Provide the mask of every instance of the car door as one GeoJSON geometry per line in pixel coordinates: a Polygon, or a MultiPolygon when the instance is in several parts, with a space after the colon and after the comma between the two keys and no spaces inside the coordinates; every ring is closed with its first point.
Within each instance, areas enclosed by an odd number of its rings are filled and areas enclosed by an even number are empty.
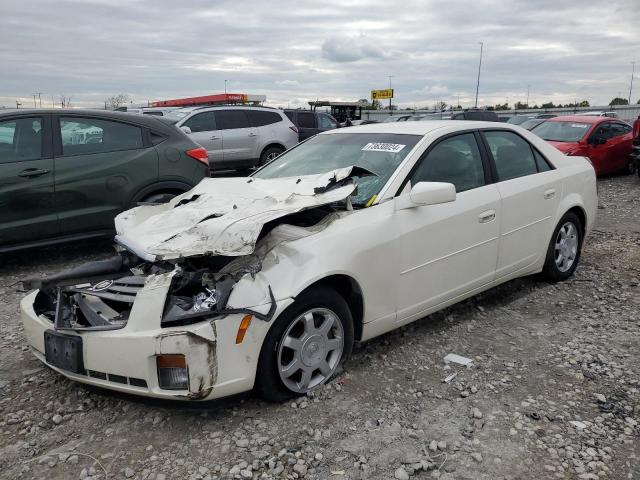
{"type": "Polygon", "coordinates": [[[54,198],[54,171],[51,150],[51,140],[50,117],[46,115],[29,115],[10,118],[4,117],[0,122],[0,252],[3,246],[46,239],[57,235],[57,217],[54,198]]]}
{"type": "Polygon", "coordinates": [[[223,141],[222,132],[217,128],[215,120],[215,113],[212,111],[206,111],[194,115],[188,118],[182,123],[181,127],[188,127],[191,132],[189,135],[191,139],[206,149],[208,153],[210,166],[213,168],[218,164],[223,162],[223,141]]]}
{"type": "Polygon", "coordinates": [[[610,173],[615,170],[612,166],[610,160],[610,140],[612,135],[611,122],[607,121],[599,124],[592,131],[588,137],[585,154],[591,161],[598,175],[603,174],[610,173]]]}
{"type": "Polygon", "coordinates": [[[253,165],[259,156],[258,149],[258,134],[255,128],[250,125],[248,117],[243,109],[229,109],[227,110],[216,110],[216,124],[222,134],[223,140],[223,164],[228,167],[253,165]]]}
{"type": "Polygon", "coordinates": [[[299,140],[302,141],[315,135],[318,133],[318,128],[314,112],[308,111],[297,111],[297,124],[299,132],[299,140]]]}
{"type": "Polygon", "coordinates": [[[546,253],[551,234],[554,227],[553,221],[562,193],[562,184],[546,159],[524,138],[512,131],[481,131],[494,165],[498,189],[501,200],[500,245],[496,273],[496,280],[525,271],[537,263],[546,253]]]}
{"type": "Polygon", "coordinates": [[[629,164],[633,138],[632,137],[632,127],[626,124],[617,122],[611,122],[611,128],[612,132],[611,137],[608,143],[610,143],[608,150],[607,159],[613,171],[619,171],[625,169],[629,164]]]}
{"type": "Polygon", "coordinates": [[[132,198],[143,188],[158,181],[158,155],[152,145],[146,141],[143,129],[137,125],[100,117],[67,114],[54,117],[54,158],[56,201],[60,232],[64,234],[77,234],[101,231],[106,232],[114,229],[113,219],[119,213],[131,207],[132,198]]]}
{"type": "MultiPolygon", "coordinates": [[[[456,201],[437,205],[421,206],[395,212],[395,223],[399,238],[400,263],[398,286],[398,321],[404,323],[412,320],[448,301],[458,298],[491,283],[494,278],[498,247],[500,215],[500,197],[496,186],[491,183],[487,160],[482,155],[477,141],[479,137],[472,131],[444,138],[428,150],[409,176],[407,185],[414,185],[419,182],[446,182],[455,184],[457,194],[456,201]]],[[[405,193],[410,186],[404,186],[405,193]]]]}

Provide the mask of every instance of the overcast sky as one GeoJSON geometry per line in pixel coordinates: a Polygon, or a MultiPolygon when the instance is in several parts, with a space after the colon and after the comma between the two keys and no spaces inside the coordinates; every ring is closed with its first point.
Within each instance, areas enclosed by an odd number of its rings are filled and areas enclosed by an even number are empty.
{"type": "Polygon", "coordinates": [[[640,97],[640,0],[573,0],[416,1],[328,0],[314,1],[214,0],[97,0],[67,1],[1,0],[0,7],[0,106],[14,107],[17,98],[26,106],[33,104],[32,93],[42,91],[43,107],[62,94],[72,97],[73,106],[100,106],[106,97],[126,92],[137,102],[223,92],[226,78],[229,92],[266,94],[269,105],[296,107],[314,99],[355,100],[368,97],[371,89],[388,87],[390,75],[399,105],[425,107],[438,100],[470,107],[474,100],[480,41],[485,42],[478,103],[485,105],[526,100],[527,88],[530,84],[530,102],[588,100],[593,104],[607,103],[615,96],[628,97],[632,61],[638,61],[633,103],[640,97]]]}

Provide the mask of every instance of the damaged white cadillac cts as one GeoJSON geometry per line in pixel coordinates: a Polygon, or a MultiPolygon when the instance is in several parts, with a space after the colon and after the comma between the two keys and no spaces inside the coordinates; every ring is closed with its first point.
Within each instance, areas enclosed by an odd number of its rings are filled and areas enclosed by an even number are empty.
{"type": "Polygon", "coordinates": [[[26,336],[36,356],[52,369],[76,381],[133,394],[172,399],[208,400],[255,389],[264,398],[276,401],[308,392],[329,379],[349,356],[354,342],[367,340],[516,277],[542,272],[552,282],[570,277],[578,264],[582,243],[593,225],[597,206],[595,171],[585,158],[566,156],[533,134],[516,126],[483,122],[435,121],[376,124],[324,132],[288,151],[247,178],[206,179],[190,191],[162,205],[143,205],[116,217],[118,255],[42,279],[24,280],[31,292],[20,303],[26,336]]]}

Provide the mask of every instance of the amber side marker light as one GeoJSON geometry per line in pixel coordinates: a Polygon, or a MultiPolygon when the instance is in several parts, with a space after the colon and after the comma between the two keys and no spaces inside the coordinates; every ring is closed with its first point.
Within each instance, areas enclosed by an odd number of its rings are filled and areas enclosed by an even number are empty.
{"type": "Polygon", "coordinates": [[[185,356],[180,354],[171,354],[169,355],[160,355],[156,357],[159,385],[161,389],[172,390],[189,390],[189,381],[187,364],[185,356]]]}
{"type": "Polygon", "coordinates": [[[247,331],[251,323],[252,319],[252,316],[253,315],[249,314],[244,316],[240,324],[237,334],[235,343],[238,344],[242,343],[244,339],[246,331],[247,331]]]}

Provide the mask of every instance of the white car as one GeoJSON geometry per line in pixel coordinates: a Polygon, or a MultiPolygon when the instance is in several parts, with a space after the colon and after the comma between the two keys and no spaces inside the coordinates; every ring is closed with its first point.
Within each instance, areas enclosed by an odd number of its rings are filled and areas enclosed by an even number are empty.
{"type": "Polygon", "coordinates": [[[20,303],[26,336],[37,358],[59,373],[79,382],[150,397],[205,400],[256,389],[265,399],[278,400],[305,393],[329,380],[350,354],[354,342],[368,340],[511,279],[540,272],[553,282],[571,276],[579,262],[581,247],[594,222],[597,205],[595,170],[585,158],[566,156],[530,132],[513,125],[462,121],[431,121],[396,124],[383,123],[324,132],[290,150],[247,178],[210,178],[166,204],[140,206],[119,215],[115,220],[120,255],[40,280],[24,281],[33,290],[20,303]]]}

